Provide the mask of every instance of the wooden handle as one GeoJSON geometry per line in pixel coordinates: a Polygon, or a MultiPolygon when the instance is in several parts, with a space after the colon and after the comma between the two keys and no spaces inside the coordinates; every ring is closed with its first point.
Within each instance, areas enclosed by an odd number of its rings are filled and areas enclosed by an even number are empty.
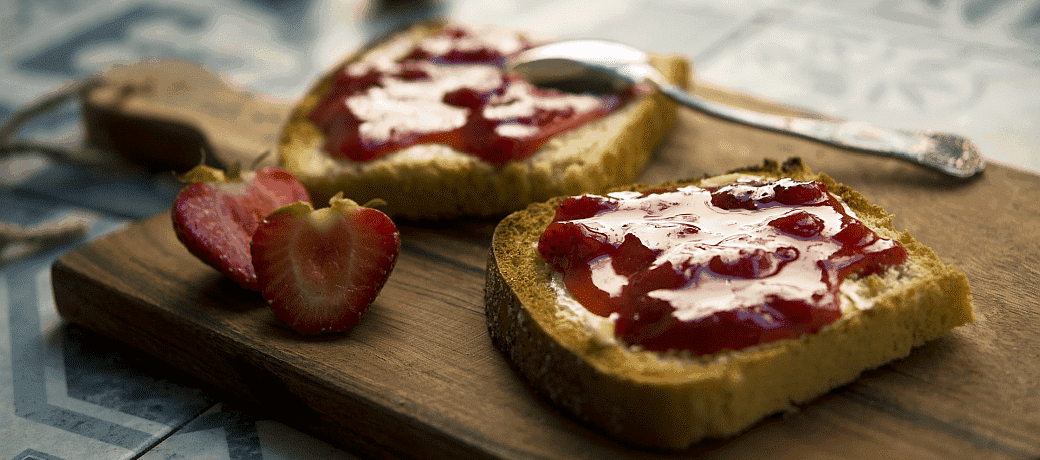
{"type": "Polygon", "coordinates": [[[292,107],[291,103],[262,96],[231,85],[212,71],[197,63],[179,60],[143,60],[132,63],[115,65],[100,74],[100,83],[85,94],[83,106],[87,142],[92,145],[112,150],[134,163],[146,166],[153,170],[169,170],[184,171],[200,162],[200,148],[207,148],[209,158],[207,162],[216,166],[227,167],[237,162],[243,167],[251,169],[277,164],[276,146],[281,129],[292,107]],[[269,154],[257,163],[257,159],[268,149],[269,154]]]}

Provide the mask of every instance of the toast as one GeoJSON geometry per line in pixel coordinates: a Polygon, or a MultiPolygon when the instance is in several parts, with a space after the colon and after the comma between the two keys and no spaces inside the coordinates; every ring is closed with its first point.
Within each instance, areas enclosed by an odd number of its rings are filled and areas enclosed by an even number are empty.
{"type": "Polygon", "coordinates": [[[635,185],[624,190],[643,192],[692,185],[722,185],[740,177],[779,178],[821,182],[880,237],[896,240],[907,250],[907,261],[878,274],[846,278],[841,284],[858,298],[857,307],[849,308],[850,297],[842,295],[842,315],[814,333],[706,355],[649,351],[617,342],[611,329],[598,328],[562,304],[553,285],[553,270],[542,258],[536,247],[563,197],[536,204],[506,217],[496,228],[489,256],[485,297],[488,327],[493,341],[537,391],[570,414],[626,444],[664,450],[680,450],[705,438],[722,438],[735,435],[767,416],[813,399],[856,378],[862,372],[907,355],[913,347],[941,336],[955,327],[974,321],[968,278],[956,268],[943,263],[935,253],[905,232],[896,232],[886,211],[866,201],[860,194],[822,174],[814,174],[797,158],[780,165],[767,160],[765,165],[722,176],[654,186],[635,185]]]}
{"type": "MultiPolygon", "coordinates": [[[[379,198],[389,203],[382,209],[391,216],[409,219],[440,219],[466,216],[499,217],[532,203],[556,196],[601,191],[633,181],[647,163],[656,148],[676,123],[677,106],[661,95],[647,91],[605,116],[570,131],[557,134],[528,158],[496,165],[442,144],[428,143],[411,146],[371,161],[357,161],[331,156],[324,150],[325,134],[307,117],[332,88],[334,77],[349,65],[371,59],[383,52],[405,44],[417,43],[443,30],[449,24],[437,22],[416,25],[350,57],[323,77],[300,101],[290,116],[279,143],[280,161],[283,167],[298,177],[318,203],[341,191],[357,203],[379,198]]],[[[684,87],[690,83],[690,67],[688,61],[682,57],[654,55],[653,63],[670,81],[684,87]]]]}

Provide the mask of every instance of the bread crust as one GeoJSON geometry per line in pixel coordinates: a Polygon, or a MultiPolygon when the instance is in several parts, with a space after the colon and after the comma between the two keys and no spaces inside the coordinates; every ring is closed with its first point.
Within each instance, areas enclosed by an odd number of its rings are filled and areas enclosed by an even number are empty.
{"type": "MultiPolygon", "coordinates": [[[[507,216],[496,229],[488,262],[485,302],[489,331],[495,345],[508,356],[533,387],[558,406],[616,439],[629,444],[663,450],[680,450],[703,439],[734,436],[764,417],[808,401],[855,379],[860,373],[907,355],[912,348],[973,320],[972,301],[967,277],[956,268],[943,263],[931,249],[892,227],[891,216],[858,193],[822,174],[816,176],[799,159],[780,164],[767,160],[762,167],[739,170],[739,174],[821,181],[857,213],[861,220],[881,236],[898,240],[910,252],[909,260],[901,269],[853,281],[873,306],[862,310],[855,309],[815,334],[702,357],[658,354],[605,343],[561,311],[550,283],[551,271],[536,252],[535,242],[552,219],[561,196],[507,216]]],[[[634,185],[626,191],[703,184],[701,179],[652,186],[634,185]]]]}
{"type": "MultiPolygon", "coordinates": [[[[297,176],[317,202],[323,202],[339,191],[359,203],[379,197],[388,203],[382,210],[391,216],[409,219],[437,219],[467,216],[489,217],[500,216],[554,196],[598,192],[633,181],[644,168],[657,146],[674,127],[677,116],[677,105],[660,94],[651,94],[630,102],[610,115],[579,128],[556,136],[529,158],[499,167],[443,145],[427,144],[410,147],[373,161],[359,162],[330,157],[322,150],[323,135],[306,117],[330,88],[333,76],[346,66],[363,59],[374,50],[400,40],[419,41],[446,27],[442,21],[416,25],[352,56],[326,74],[302,99],[292,112],[280,140],[280,162],[283,167],[297,176]]],[[[678,56],[652,55],[652,62],[670,81],[686,88],[690,81],[690,65],[686,59],[678,56]]]]}

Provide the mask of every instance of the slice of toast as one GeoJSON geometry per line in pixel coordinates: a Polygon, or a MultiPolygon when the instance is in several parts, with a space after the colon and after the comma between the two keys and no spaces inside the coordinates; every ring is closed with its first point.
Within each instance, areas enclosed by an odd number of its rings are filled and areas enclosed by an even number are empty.
{"type": "MultiPolygon", "coordinates": [[[[554,196],[598,192],[633,181],[649,160],[657,146],[675,125],[678,106],[659,94],[648,94],[631,101],[605,117],[555,136],[530,157],[502,165],[493,165],[475,156],[438,144],[422,144],[403,149],[376,160],[361,162],[332,157],[323,150],[324,134],[308,119],[308,115],[330,89],[335,75],[348,65],[370,58],[380,51],[407,43],[416,43],[442,30],[447,24],[438,22],[416,25],[350,57],[323,77],[302,99],[292,113],[280,141],[280,160],[283,166],[298,177],[318,203],[339,192],[360,203],[379,197],[388,203],[383,210],[389,215],[411,219],[435,219],[465,216],[500,216],[554,196]]],[[[690,80],[690,65],[686,59],[675,56],[653,56],[653,64],[671,81],[686,88],[690,80]]]]}
{"type": "Polygon", "coordinates": [[[597,330],[562,305],[552,284],[553,270],[543,261],[536,247],[540,236],[553,219],[559,197],[507,216],[497,227],[489,256],[485,297],[489,332],[496,346],[511,359],[530,384],[555,404],[618,440],[638,446],[669,450],[683,449],[700,440],[733,436],[766,416],[813,399],[856,378],[862,372],[907,355],[912,348],[973,320],[971,296],[966,276],[956,268],[943,263],[934,252],[907,233],[894,230],[889,214],[857,193],[822,174],[813,174],[799,159],[793,159],[782,165],[768,161],[764,166],[724,176],[653,186],[634,185],[627,190],[646,191],[689,185],[721,185],[749,175],[764,178],[790,177],[796,180],[822,182],[882,238],[896,239],[909,253],[907,261],[880,274],[845,281],[864,305],[843,310],[842,316],[815,333],[706,356],[646,351],[624,345],[613,339],[613,330],[597,330]]]}

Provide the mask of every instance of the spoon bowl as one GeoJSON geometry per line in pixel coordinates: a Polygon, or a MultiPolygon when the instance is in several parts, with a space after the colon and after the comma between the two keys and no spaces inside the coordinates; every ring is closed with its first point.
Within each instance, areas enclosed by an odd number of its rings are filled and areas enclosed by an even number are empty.
{"type": "Polygon", "coordinates": [[[534,48],[521,53],[512,61],[510,69],[533,84],[569,91],[608,94],[623,92],[634,84],[643,80],[656,71],[648,62],[648,55],[642,51],[620,43],[598,40],[569,40],[550,44],[534,48]]]}
{"type": "Polygon", "coordinates": [[[645,82],[682,105],[714,116],[768,130],[807,138],[844,148],[888,156],[928,167],[957,178],[970,178],[982,172],[986,163],[975,144],[967,138],[954,134],[929,131],[914,131],[884,128],[860,122],[825,120],[775,115],[747,110],[698,97],[667,81],[649,62],[649,56],[643,51],[621,43],[603,40],[568,40],[533,48],[517,54],[509,63],[509,69],[536,86],[549,87],[571,92],[614,93],[625,91],[633,84],[645,82]]]}

